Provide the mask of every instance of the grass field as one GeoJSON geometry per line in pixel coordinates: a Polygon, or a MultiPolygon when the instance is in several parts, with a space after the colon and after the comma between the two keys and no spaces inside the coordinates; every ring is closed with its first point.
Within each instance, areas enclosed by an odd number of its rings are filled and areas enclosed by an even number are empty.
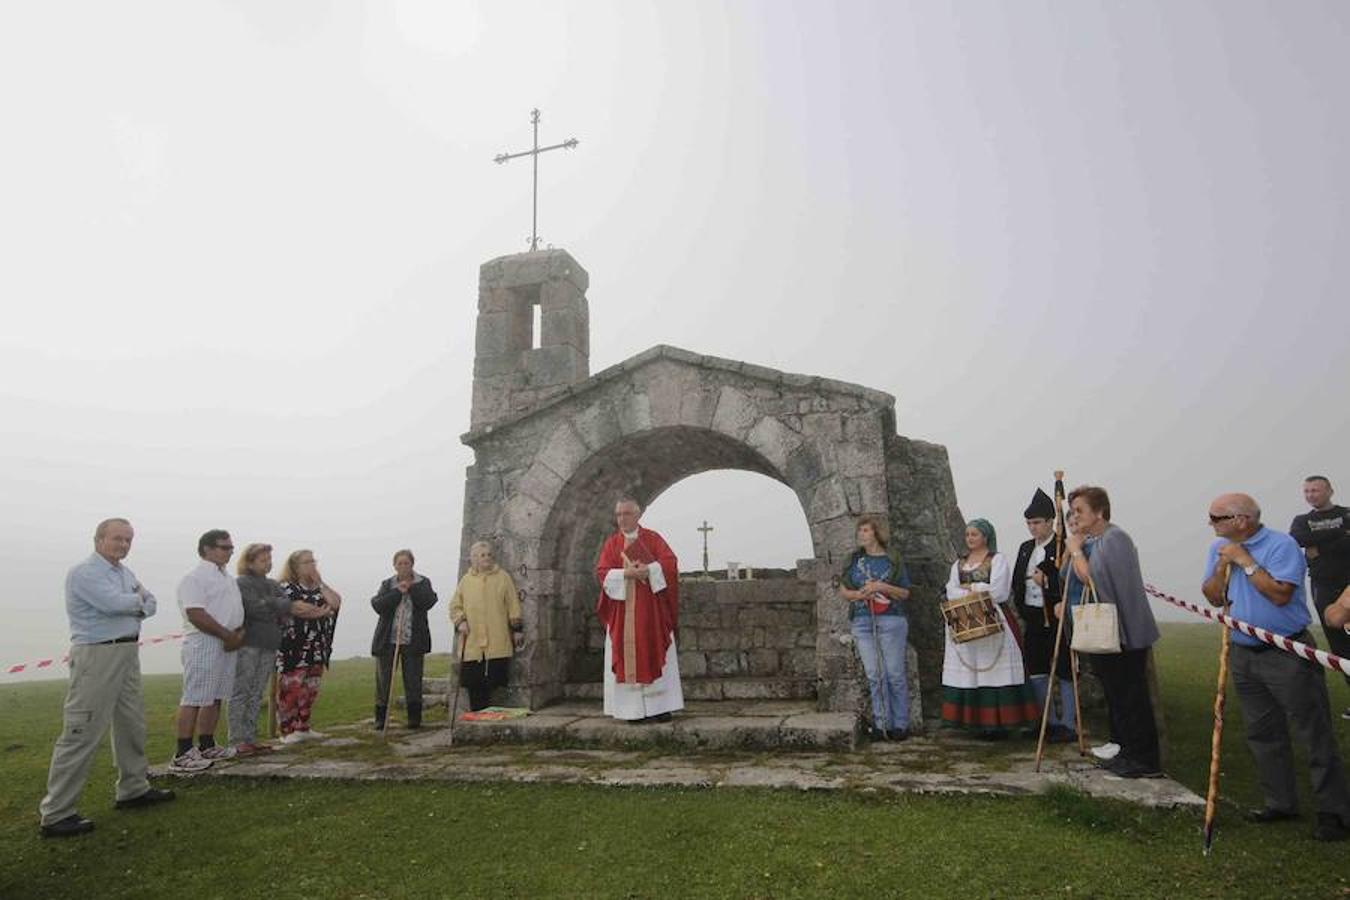
{"type": "MultiPolygon", "coordinates": [[[[1309,820],[1259,828],[1239,821],[1237,810],[1260,802],[1235,703],[1230,705],[1220,832],[1213,856],[1200,855],[1197,813],[1150,811],[1063,791],[1030,798],[859,795],[714,789],[614,789],[561,785],[175,781],[179,799],[162,809],[113,811],[111,755],[101,752],[80,810],[99,824],[89,837],[60,841],[39,839],[35,822],[52,744],[59,731],[64,681],[0,687],[0,898],[221,897],[846,897],[1350,897],[1350,844],[1321,845],[1311,840],[1309,820]]],[[[1209,625],[1165,625],[1158,660],[1166,703],[1170,774],[1202,794],[1207,773],[1217,630],[1209,625]]],[[[326,678],[314,721],[317,728],[370,716],[371,661],[340,662],[326,678]]],[[[152,760],[168,760],[179,681],[176,676],[150,676],[145,685],[152,760]]],[[[1334,710],[1350,705],[1350,692],[1338,677],[1331,686],[1334,710]]],[[[1336,719],[1343,753],[1350,751],[1350,723],[1336,719]]],[[[442,656],[428,666],[429,674],[444,673],[442,656]]]]}

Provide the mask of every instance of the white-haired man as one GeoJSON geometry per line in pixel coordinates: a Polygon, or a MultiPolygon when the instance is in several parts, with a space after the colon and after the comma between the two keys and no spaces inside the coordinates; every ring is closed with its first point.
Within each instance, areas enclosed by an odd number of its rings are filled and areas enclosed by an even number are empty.
{"type": "Polygon", "coordinates": [[[614,513],[617,529],[603,544],[596,570],[601,589],[596,612],[605,629],[604,714],[623,720],[642,722],[669,721],[671,713],[684,707],[674,638],[678,625],[678,564],[674,553],[659,534],[639,525],[642,507],[632,497],[618,500],[614,513]]]}
{"type": "Polygon", "coordinates": [[[115,806],[120,809],[147,806],[175,799],[172,791],[150,787],[145,749],[146,732],[138,646],[141,621],[157,613],[157,601],[122,562],[129,552],[135,534],[128,520],[114,517],[99,523],[94,534],[94,554],[70,570],[65,583],[66,607],[71,629],[70,680],[63,713],[63,730],[53,750],[46,794],[40,804],[40,833],[45,837],[69,837],[93,831],[94,823],[75,812],[75,804],[85,784],[97,748],[111,726],[114,761],[119,771],[115,806]]]}

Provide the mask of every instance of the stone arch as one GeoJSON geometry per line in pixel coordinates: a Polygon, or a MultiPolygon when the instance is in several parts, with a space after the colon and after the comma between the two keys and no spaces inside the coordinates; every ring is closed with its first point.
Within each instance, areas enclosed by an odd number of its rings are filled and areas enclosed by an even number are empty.
{"type": "Polygon", "coordinates": [[[620,438],[580,463],[557,495],[540,535],[539,569],[556,573],[557,592],[547,604],[564,612],[556,618],[564,654],[557,676],[567,683],[600,679],[600,658],[594,641],[587,641],[587,632],[593,628],[591,609],[597,593],[593,567],[601,544],[614,528],[609,510],[619,496],[633,496],[645,509],[669,488],[691,476],[714,470],[740,470],[761,474],[792,487],[785,477],[755,449],[716,430],[677,425],[657,428],[620,438]]]}
{"type": "MultiPolygon", "coordinates": [[[[466,479],[461,567],[473,540],[491,538],[498,546],[498,556],[523,588],[528,647],[512,673],[513,702],[537,707],[559,696],[573,671],[581,611],[594,603],[594,554],[610,526],[610,504],[618,494],[631,494],[645,505],[682,478],[712,469],[741,469],[767,475],[794,490],[806,519],[815,556],[798,564],[798,575],[815,595],[814,676],[821,709],[855,709],[859,698],[844,612],[831,581],[852,545],[855,518],[864,511],[888,514],[920,595],[936,592],[960,538],[961,520],[944,448],[896,435],[893,396],[866,387],[658,346],[593,375],[587,375],[587,274],[562,250],[495,260],[482,267],[472,430],[462,438],[476,453],[466,479]],[[537,301],[547,314],[543,346],[532,350],[518,337],[518,307],[537,301]]],[[[930,692],[936,688],[941,639],[935,604],[919,606],[911,631],[930,692]]]]}

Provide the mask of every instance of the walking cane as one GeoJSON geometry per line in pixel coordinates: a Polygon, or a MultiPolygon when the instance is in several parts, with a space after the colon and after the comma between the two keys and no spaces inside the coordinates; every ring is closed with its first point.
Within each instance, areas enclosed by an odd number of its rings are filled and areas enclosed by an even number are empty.
{"type": "Polygon", "coordinates": [[[268,739],[276,739],[278,732],[278,680],[277,675],[274,670],[270,675],[268,693],[268,739]]]}
{"type": "MultiPolygon", "coordinates": [[[[1050,709],[1057,691],[1057,666],[1060,650],[1063,643],[1064,622],[1068,615],[1067,593],[1068,577],[1067,573],[1060,583],[1060,613],[1057,624],[1050,668],[1047,678],[1046,700],[1043,707],[1039,731],[1034,771],[1039,772],[1044,753],[1050,709]]],[[[1056,533],[1056,564],[1062,564],[1063,543],[1066,529],[1063,508],[1065,493],[1062,469],[1055,473],[1056,533]]],[[[1086,754],[1086,749],[1079,697],[1077,658],[1070,649],[1070,664],[1080,756],[1086,754]]],[[[1048,617],[1049,604],[1044,607],[1048,617]]]]}
{"type": "MultiPolygon", "coordinates": [[[[1203,832],[1203,855],[1207,856],[1211,853],[1217,809],[1218,792],[1220,776],[1220,759],[1226,697],[1226,683],[1228,678],[1231,629],[1222,628],[1218,673],[1214,706],[1214,721],[1211,744],[1211,755],[1203,832]]],[[[1228,612],[1229,606],[1227,594],[1231,565],[1225,564],[1223,572],[1224,602],[1224,613],[1228,612]]]]}
{"type": "MultiPolygon", "coordinates": [[[[461,636],[459,656],[460,667],[460,675],[455,680],[455,689],[451,707],[447,746],[453,745],[454,728],[457,720],[457,712],[461,690],[463,657],[466,651],[468,632],[461,636]]],[[[452,667],[456,661],[452,653],[452,667]]],[[[486,666],[486,659],[483,664],[486,666]]]]}
{"type": "Polygon", "coordinates": [[[389,680],[386,697],[385,712],[386,717],[381,726],[381,739],[386,738],[388,725],[392,713],[395,673],[399,663],[399,652],[401,648],[402,623],[404,618],[404,610],[401,603],[400,608],[395,620],[394,628],[395,648],[389,672],[389,680]]]}
{"type": "Polygon", "coordinates": [[[871,605],[872,600],[869,598],[864,601],[869,612],[874,649],[881,677],[879,683],[882,700],[883,712],[887,722],[880,729],[884,738],[889,741],[889,727],[892,720],[890,700],[890,683],[878,632],[876,616],[871,605]]]}

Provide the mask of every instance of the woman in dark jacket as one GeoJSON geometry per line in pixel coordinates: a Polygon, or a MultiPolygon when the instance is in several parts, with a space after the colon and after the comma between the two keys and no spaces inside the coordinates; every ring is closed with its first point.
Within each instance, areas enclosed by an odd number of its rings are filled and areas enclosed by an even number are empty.
{"type": "Polygon", "coordinates": [[[384,729],[396,646],[402,675],[409,728],[420,728],[423,709],[423,657],[432,650],[427,612],[439,601],[430,580],[414,571],[414,556],[410,550],[402,549],[395,553],[393,559],[395,574],[382,582],[377,593],[371,600],[372,607],[379,616],[370,650],[377,661],[375,712],[375,728],[384,729]]]}

